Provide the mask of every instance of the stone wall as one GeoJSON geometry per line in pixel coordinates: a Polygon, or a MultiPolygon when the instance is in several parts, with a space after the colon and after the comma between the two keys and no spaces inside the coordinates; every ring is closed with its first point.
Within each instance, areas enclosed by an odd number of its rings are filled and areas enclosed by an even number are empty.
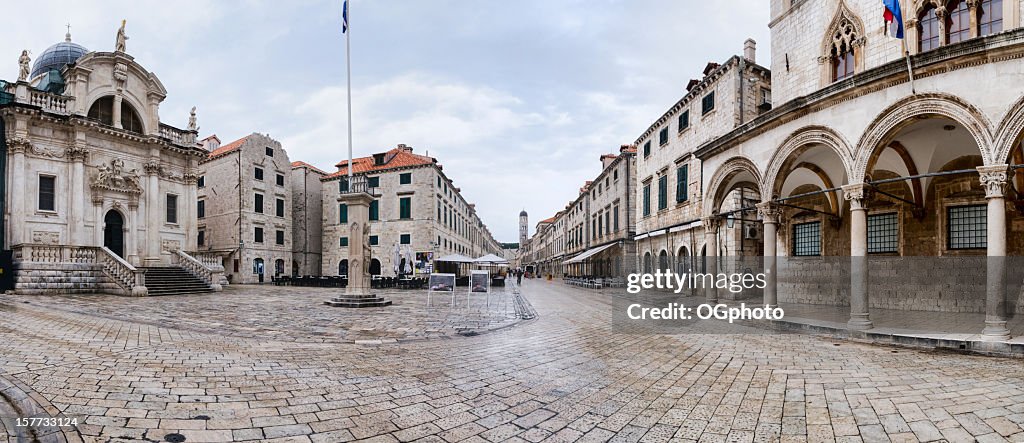
{"type": "Polygon", "coordinates": [[[321,275],[322,269],[321,257],[322,251],[323,204],[322,185],[321,179],[324,175],[321,171],[315,170],[307,166],[300,166],[292,168],[291,175],[292,201],[294,206],[292,212],[292,223],[293,273],[300,275],[321,275]]]}
{"type": "Polygon", "coordinates": [[[21,263],[15,284],[15,290],[18,294],[33,295],[80,294],[108,293],[118,295],[128,295],[124,290],[105,275],[100,265],[75,263],[21,263]]]}

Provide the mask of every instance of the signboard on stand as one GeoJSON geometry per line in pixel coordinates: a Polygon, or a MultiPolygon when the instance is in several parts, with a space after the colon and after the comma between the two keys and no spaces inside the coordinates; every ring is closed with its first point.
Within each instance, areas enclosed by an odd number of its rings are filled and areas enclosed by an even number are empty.
{"type": "Polygon", "coordinates": [[[473,270],[471,272],[469,290],[470,293],[488,293],[490,288],[489,283],[490,283],[489,272],[485,270],[473,270]]]}

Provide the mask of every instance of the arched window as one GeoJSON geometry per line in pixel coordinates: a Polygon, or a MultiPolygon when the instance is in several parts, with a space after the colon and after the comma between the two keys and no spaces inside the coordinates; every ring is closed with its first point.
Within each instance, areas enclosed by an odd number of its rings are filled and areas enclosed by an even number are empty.
{"type": "Polygon", "coordinates": [[[936,9],[933,5],[928,5],[919,18],[919,50],[922,52],[938,48],[940,43],[939,21],[936,9]]]}
{"type": "Polygon", "coordinates": [[[947,42],[951,44],[963,41],[970,38],[970,21],[970,11],[967,0],[951,0],[947,5],[946,30],[947,42]]]}
{"type": "MultiPolygon", "coordinates": [[[[114,96],[106,96],[98,99],[92,104],[87,115],[89,118],[97,120],[106,125],[113,126],[114,110],[114,96]]],[[[121,105],[121,116],[120,120],[122,128],[129,131],[139,133],[144,132],[142,122],[138,114],[132,106],[122,100],[121,105]]]]}
{"type": "Polygon", "coordinates": [[[833,76],[832,80],[837,81],[842,80],[853,75],[855,70],[855,59],[853,49],[844,45],[840,47],[834,47],[831,55],[831,59],[833,76]]]}
{"type": "Polygon", "coordinates": [[[979,7],[979,35],[984,36],[1002,32],[1003,28],[1003,0],[981,0],[979,7]]]}
{"type": "Polygon", "coordinates": [[[645,273],[652,273],[652,257],[650,252],[646,252],[644,256],[643,261],[643,269],[645,273]]]}

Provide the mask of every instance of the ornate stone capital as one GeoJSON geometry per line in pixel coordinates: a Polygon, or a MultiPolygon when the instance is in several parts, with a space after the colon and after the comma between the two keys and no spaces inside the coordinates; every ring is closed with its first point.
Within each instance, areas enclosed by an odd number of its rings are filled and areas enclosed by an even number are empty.
{"type": "Polygon", "coordinates": [[[147,161],[143,166],[144,171],[148,175],[157,175],[161,172],[162,168],[158,161],[147,161]]]}
{"type": "Polygon", "coordinates": [[[194,173],[190,172],[183,174],[182,178],[187,185],[195,185],[198,181],[198,175],[194,173]]]}
{"type": "Polygon", "coordinates": [[[721,220],[716,216],[702,218],[702,222],[706,233],[717,233],[721,224],[721,220]]]}
{"type": "Polygon", "coordinates": [[[72,144],[65,149],[65,156],[69,159],[73,161],[82,161],[86,160],[89,154],[88,150],[76,144],[72,144]]]}
{"type": "Polygon", "coordinates": [[[776,224],[778,223],[782,213],[781,208],[774,204],[769,202],[756,204],[757,211],[763,220],[763,223],[768,224],[776,224]]]}
{"type": "Polygon", "coordinates": [[[7,138],[8,151],[12,153],[24,153],[31,148],[31,143],[28,138],[17,137],[7,138]]]}
{"type": "Polygon", "coordinates": [[[859,184],[853,184],[842,186],[844,198],[846,200],[850,203],[851,210],[866,210],[866,199],[868,198],[869,190],[866,184],[861,183],[859,184]]]}
{"type": "Polygon", "coordinates": [[[1008,165],[994,165],[990,166],[981,166],[976,169],[979,171],[981,185],[985,188],[986,198],[990,199],[995,198],[1003,198],[1008,181],[1008,165]]]}

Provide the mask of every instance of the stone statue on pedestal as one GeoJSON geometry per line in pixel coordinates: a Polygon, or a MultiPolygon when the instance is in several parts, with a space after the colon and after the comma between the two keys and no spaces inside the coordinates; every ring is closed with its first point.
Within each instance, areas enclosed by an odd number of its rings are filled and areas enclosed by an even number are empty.
{"type": "Polygon", "coordinates": [[[126,20],[122,20],[122,24],[118,30],[116,37],[115,52],[126,52],[126,41],[129,37],[125,33],[126,20]]]}
{"type": "Polygon", "coordinates": [[[191,109],[187,129],[191,131],[198,131],[196,112],[197,107],[193,106],[191,109]]]}
{"type": "Polygon", "coordinates": [[[27,50],[23,50],[19,58],[19,72],[18,81],[27,81],[28,77],[30,73],[30,65],[31,59],[29,55],[27,50]]]}

